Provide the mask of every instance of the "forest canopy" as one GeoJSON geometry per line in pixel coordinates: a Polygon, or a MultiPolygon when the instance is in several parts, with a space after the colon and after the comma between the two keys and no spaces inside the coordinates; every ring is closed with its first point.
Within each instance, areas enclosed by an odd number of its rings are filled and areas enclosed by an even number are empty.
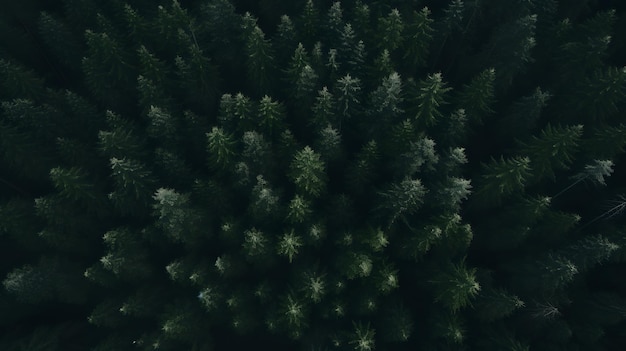
{"type": "Polygon", "coordinates": [[[5,4],[0,16],[0,332],[0,350],[38,350],[242,350],[260,346],[275,350],[415,350],[618,351],[626,344],[626,223],[622,214],[626,206],[626,3],[615,0],[389,0],[385,1],[273,0],[27,0],[5,4]]]}

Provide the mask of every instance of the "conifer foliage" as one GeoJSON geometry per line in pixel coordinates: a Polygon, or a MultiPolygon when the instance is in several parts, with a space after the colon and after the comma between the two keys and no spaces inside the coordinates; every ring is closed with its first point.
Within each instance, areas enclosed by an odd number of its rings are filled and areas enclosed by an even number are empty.
{"type": "Polygon", "coordinates": [[[241,350],[261,347],[274,350],[622,350],[626,342],[624,207],[625,127],[620,118],[626,108],[626,70],[623,66],[626,8],[612,1],[475,1],[167,0],[149,1],[61,0],[17,2],[0,11],[0,314],[0,350],[241,350]]]}

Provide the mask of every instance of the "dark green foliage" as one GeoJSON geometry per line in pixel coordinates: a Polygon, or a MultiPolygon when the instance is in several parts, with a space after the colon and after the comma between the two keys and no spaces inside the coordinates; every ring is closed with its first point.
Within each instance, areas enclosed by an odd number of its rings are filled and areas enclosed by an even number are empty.
{"type": "Polygon", "coordinates": [[[402,80],[398,73],[392,71],[388,76],[383,78],[381,84],[371,93],[370,98],[372,106],[371,110],[375,120],[372,124],[376,127],[381,127],[397,119],[395,118],[404,112],[400,105],[403,103],[402,80]]]}
{"type": "Polygon", "coordinates": [[[313,150],[307,146],[302,150],[297,152],[290,166],[290,177],[299,191],[305,195],[313,197],[318,197],[325,190],[326,182],[325,166],[319,155],[313,150]]]}
{"type": "Polygon", "coordinates": [[[107,33],[99,33],[88,29],[85,33],[86,42],[89,49],[88,54],[82,60],[82,64],[85,80],[92,93],[98,98],[99,102],[118,106],[122,98],[121,92],[128,88],[130,81],[135,77],[131,77],[131,64],[130,55],[126,53],[118,41],[107,33]]]}
{"type": "Polygon", "coordinates": [[[626,74],[623,65],[625,11],[616,1],[539,1],[451,0],[445,1],[183,0],[145,1],[63,0],[12,2],[0,13],[0,270],[0,350],[243,350],[260,346],[276,350],[622,350],[624,341],[626,287],[621,280],[626,252],[623,233],[625,129],[619,117],[626,104],[626,74]]]}
{"type": "Polygon", "coordinates": [[[245,50],[247,57],[247,70],[253,88],[260,93],[265,93],[269,92],[271,78],[270,74],[272,74],[274,63],[273,64],[274,58],[271,45],[269,40],[265,39],[265,35],[261,29],[257,26],[255,26],[245,40],[245,50]]]}
{"type": "MultiPolygon", "coordinates": [[[[428,17],[432,14],[426,6],[419,11],[413,11],[410,21],[404,26],[405,36],[404,43],[406,50],[403,59],[408,61],[414,65],[423,65],[426,61],[429,46],[433,38],[432,32],[433,32],[432,24],[433,20],[428,17]]],[[[399,18],[393,18],[393,10],[386,20],[388,23],[395,19],[396,25],[388,30],[387,36],[393,35],[394,31],[401,30],[399,18]]],[[[391,39],[391,43],[387,44],[385,48],[392,49],[397,45],[392,38],[384,38],[388,40],[391,39]]],[[[381,20],[383,24],[385,20],[381,20]]]]}
{"type": "Polygon", "coordinates": [[[360,103],[361,88],[361,81],[359,78],[351,76],[350,74],[347,74],[340,78],[335,82],[334,89],[334,96],[336,96],[337,115],[339,116],[339,128],[341,129],[342,122],[349,119],[358,112],[358,107],[360,103]]]}
{"type": "Polygon", "coordinates": [[[51,256],[43,256],[36,265],[26,265],[15,269],[9,273],[3,281],[3,287],[9,292],[15,295],[18,300],[30,303],[36,303],[44,301],[54,301],[75,304],[80,304],[85,302],[88,291],[88,287],[86,283],[82,278],[79,266],[75,263],[63,258],[51,256]]]}
{"type": "Polygon", "coordinates": [[[490,289],[480,293],[474,307],[475,308],[477,317],[487,322],[492,322],[508,316],[516,310],[525,306],[525,303],[516,296],[510,294],[503,290],[495,289],[490,289]]]}
{"type": "Polygon", "coordinates": [[[213,127],[210,133],[206,134],[208,143],[207,144],[207,150],[209,157],[210,164],[219,169],[224,169],[233,163],[232,158],[234,155],[235,141],[232,135],[226,134],[224,130],[218,127],[213,127]]]}
{"type": "Polygon", "coordinates": [[[531,95],[523,96],[509,106],[504,117],[497,125],[502,134],[501,138],[508,137],[516,137],[520,131],[527,131],[535,127],[542,114],[544,109],[552,96],[549,92],[544,92],[541,88],[537,87],[531,95]]]}
{"type": "Polygon", "coordinates": [[[595,72],[592,76],[587,78],[580,83],[580,87],[585,89],[588,93],[579,95],[575,107],[582,113],[597,119],[604,120],[609,119],[618,113],[620,106],[623,106],[626,100],[626,68],[608,67],[607,69],[595,72]]]}
{"type": "Polygon", "coordinates": [[[416,83],[415,91],[411,93],[413,105],[416,107],[414,118],[420,127],[427,128],[437,124],[443,115],[440,109],[447,104],[447,93],[452,89],[443,81],[443,77],[441,73],[435,73],[416,83]]]}
{"type": "Polygon", "coordinates": [[[522,144],[520,148],[523,153],[529,156],[531,160],[530,167],[533,171],[533,176],[540,179],[547,176],[553,180],[555,179],[555,171],[560,170],[567,169],[573,161],[578,142],[583,132],[583,126],[579,125],[568,127],[559,127],[553,128],[549,123],[538,137],[534,137],[528,142],[522,144]]]}
{"type": "Polygon", "coordinates": [[[124,204],[124,200],[128,200],[132,199],[142,201],[146,201],[152,192],[152,184],[153,182],[151,173],[144,165],[137,161],[125,158],[121,159],[113,157],[110,160],[111,171],[116,185],[116,190],[108,196],[121,207],[128,206],[128,204],[124,204]]]}
{"type": "Polygon", "coordinates": [[[504,160],[501,156],[500,160],[493,159],[487,164],[483,165],[484,172],[477,187],[476,194],[478,201],[486,200],[492,203],[499,204],[504,196],[513,194],[522,190],[528,178],[531,174],[530,161],[529,157],[516,157],[504,160]]]}
{"type": "Polygon", "coordinates": [[[22,67],[4,59],[0,59],[0,72],[2,79],[2,93],[5,100],[16,98],[29,99],[39,98],[44,92],[43,80],[35,75],[34,72],[28,70],[22,67]]]}
{"type": "Polygon", "coordinates": [[[464,110],[466,114],[473,123],[481,123],[486,116],[493,112],[491,108],[494,102],[494,83],[496,74],[494,69],[489,69],[482,72],[463,88],[458,98],[459,104],[464,110]]]}
{"type": "Polygon", "coordinates": [[[453,312],[455,312],[461,308],[469,304],[472,298],[478,294],[481,288],[475,277],[475,269],[468,269],[463,261],[457,264],[448,264],[429,282],[433,285],[435,301],[441,303],[453,312]]]}
{"type": "Polygon", "coordinates": [[[412,214],[416,212],[422,204],[424,196],[427,192],[427,190],[419,179],[412,179],[408,177],[399,182],[393,183],[387,186],[387,189],[380,193],[382,204],[381,202],[380,209],[388,213],[386,215],[389,220],[389,225],[393,224],[399,217],[412,214]]]}
{"type": "Polygon", "coordinates": [[[382,49],[392,52],[401,45],[402,37],[404,26],[401,16],[398,10],[394,9],[385,17],[378,18],[378,26],[376,31],[380,36],[377,41],[382,49]]]}
{"type": "Polygon", "coordinates": [[[535,32],[537,19],[537,14],[530,14],[521,17],[509,22],[505,23],[494,31],[494,35],[487,46],[485,51],[479,55],[480,61],[485,62],[494,67],[498,75],[498,87],[508,87],[516,77],[524,72],[529,64],[533,62],[532,51],[536,44],[535,32]]]}

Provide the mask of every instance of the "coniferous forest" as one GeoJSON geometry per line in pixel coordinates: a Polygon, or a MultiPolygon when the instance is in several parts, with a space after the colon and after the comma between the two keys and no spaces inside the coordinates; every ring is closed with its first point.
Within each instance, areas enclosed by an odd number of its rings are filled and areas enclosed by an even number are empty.
{"type": "Polygon", "coordinates": [[[614,351],[626,349],[626,37],[626,2],[619,0],[98,0],[2,1],[0,29],[0,351],[247,350],[347,350],[614,351]]]}

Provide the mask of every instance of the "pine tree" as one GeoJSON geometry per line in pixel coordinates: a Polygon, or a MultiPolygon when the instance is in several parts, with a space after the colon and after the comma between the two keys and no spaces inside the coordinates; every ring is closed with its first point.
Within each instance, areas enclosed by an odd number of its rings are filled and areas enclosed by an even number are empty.
{"type": "Polygon", "coordinates": [[[351,119],[350,118],[358,112],[358,107],[360,102],[361,88],[361,82],[359,78],[353,77],[349,74],[347,74],[335,82],[334,93],[336,100],[337,113],[340,117],[339,122],[339,130],[341,130],[342,121],[351,119]]]}
{"type": "Polygon", "coordinates": [[[604,125],[595,130],[592,137],[582,141],[582,145],[581,149],[584,152],[599,158],[608,159],[613,159],[618,154],[620,154],[626,151],[626,138],[624,138],[624,134],[626,131],[624,124],[620,124],[616,126],[604,125]]]}
{"type": "Polygon", "coordinates": [[[258,107],[258,112],[259,118],[258,127],[270,138],[277,135],[279,131],[283,131],[285,127],[284,124],[285,114],[283,105],[277,101],[273,101],[271,97],[265,95],[260,101],[258,107]]]}
{"type": "Polygon", "coordinates": [[[323,41],[331,48],[338,48],[339,44],[339,38],[341,38],[341,34],[346,25],[343,19],[343,9],[340,1],[335,1],[337,2],[333,2],[326,15],[324,29],[325,35],[323,41]]]}
{"type": "Polygon", "coordinates": [[[386,190],[378,194],[380,195],[382,203],[381,203],[379,210],[385,211],[389,222],[389,227],[400,217],[415,213],[422,205],[424,196],[428,191],[422,184],[422,182],[418,179],[405,178],[405,179],[399,182],[388,185],[386,190]]]}
{"type": "Polygon", "coordinates": [[[352,21],[357,37],[362,39],[367,44],[368,48],[371,44],[368,39],[371,38],[370,36],[373,29],[371,23],[371,12],[370,8],[368,4],[364,4],[361,0],[357,0],[354,5],[352,13],[352,21]]]}
{"type": "Polygon", "coordinates": [[[439,341],[438,343],[442,349],[452,349],[463,345],[467,335],[467,329],[463,321],[458,314],[446,311],[441,311],[430,316],[429,321],[429,337],[439,341]]]}
{"type": "Polygon", "coordinates": [[[140,93],[140,105],[146,110],[153,105],[157,105],[170,108],[169,95],[168,87],[165,83],[168,81],[166,77],[170,75],[169,69],[166,65],[164,61],[159,59],[143,45],[137,50],[139,65],[141,68],[141,73],[138,78],[138,89],[140,93]]]}
{"type": "Polygon", "coordinates": [[[369,74],[371,81],[380,81],[387,77],[395,72],[389,50],[384,49],[377,57],[374,61],[372,65],[369,69],[370,73],[369,74]]]}
{"type": "Polygon", "coordinates": [[[566,127],[552,127],[549,123],[541,132],[540,137],[533,136],[529,142],[521,143],[521,153],[528,156],[531,160],[530,167],[533,171],[533,176],[537,179],[548,177],[555,181],[555,171],[560,170],[567,170],[573,161],[576,149],[583,132],[583,126],[579,125],[566,127]]]}
{"type": "Polygon", "coordinates": [[[44,301],[56,301],[71,304],[81,304],[86,301],[88,290],[86,283],[82,278],[79,265],[65,258],[57,256],[42,256],[36,264],[28,264],[13,270],[9,273],[3,281],[3,287],[9,292],[16,295],[17,299],[29,303],[36,303],[44,301]]]}
{"type": "Polygon", "coordinates": [[[586,94],[579,93],[577,98],[576,109],[587,115],[589,119],[604,121],[616,115],[626,99],[626,68],[609,67],[605,70],[595,71],[593,75],[582,81],[578,87],[585,87],[586,94]]]}
{"type": "Polygon", "coordinates": [[[482,72],[467,85],[461,91],[458,96],[458,104],[469,118],[474,124],[479,124],[489,115],[493,112],[492,107],[495,101],[494,97],[495,93],[494,88],[494,84],[496,76],[495,69],[491,68],[482,72]]]}
{"type": "Polygon", "coordinates": [[[272,249],[274,245],[272,238],[265,233],[255,228],[251,228],[244,232],[244,240],[242,245],[243,251],[248,261],[261,267],[270,262],[275,253],[272,249]]]}
{"type": "Polygon", "coordinates": [[[312,197],[319,197],[325,189],[327,180],[326,179],[325,166],[319,155],[314,150],[307,146],[297,152],[292,161],[290,168],[290,177],[301,194],[312,197]]]}
{"type": "Polygon", "coordinates": [[[242,34],[242,16],[236,13],[235,7],[230,0],[210,0],[203,3],[200,7],[201,14],[206,20],[200,22],[201,26],[199,35],[201,34],[206,38],[209,48],[208,53],[216,56],[216,60],[219,64],[240,56],[234,54],[240,49],[243,44],[240,39],[242,34]]]}
{"type": "Polygon", "coordinates": [[[22,98],[23,99],[36,99],[41,97],[44,92],[44,81],[33,72],[24,68],[17,64],[4,59],[0,59],[0,72],[2,79],[2,90],[1,92],[4,99],[22,98]]]}
{"type": "Polygon", "coordinates": [[[256,112],[256,107],[253,101],[247,96],[241,93],[237,93],[236,95],[228,94],[222,95],[220,102],[218,120],[221,124],[221,127],[232,133],[236,131],[241,132],[249,131],[255,127],[253,123],[254,117],[253,117],[256,112]]]}
{"type": "Polygon", "coordinates": [[[141,163],[135,160],[124,158],[120,159],[113,157],[110,160],[111,171],[116,185],[116,189],[108,195],[117,208],[124,213],[135,213],[148,204],[149,198],[153,192],[154,180],[151,172],[141,163]]]}
{"type": "Polygon", "coordinates": [[[370,94],[371,107],[368,111],[372,114],[375,119],[371,125],[378,129],[392,121],[393,121],[404,112],[401,106],[403,102],[402,85],[402,81],[400,75],[394,72],[382,79],[382,83],[370,94]]]}
{"type": "Polygon", "coordinates": [[[467,179],[456,177],[448,177],[443,184],[444,184],[437,195],[437,199],[442,205],[452,209],[458,211],[460,205],[463,200],[467,199],[472,192],[472,188],[471,181],[467,179]]]}
{"type": "Polygon", "coordinates": [[[318,133],[315,145],[315,149],[318,150],[322,158],[327,165],[332,161],[334,161],[342,157],[343,153],[342,146],[342,138],[340,133],[329,124],[326,128],[323,129],[318,133]]]}
{"type": "Polygon", "coordinates": [[[153,206],[155,214],[157,218],[156,225],[162,229],[165,235],[175,242],[181,242],[193,245],[203,238],[207,237],[209,233],[201,230],[200,214],[189,206],[189,194],[180,194],[172,189],[158,188],[153,197],[155,203],[153,206]]]}
{"type": "Polygon", "coordinates": [[[601,185],[606,185],[605,181],[605,177],[609,176],[613,173],[613,169],[614,163],[610,160],[594,160],[594,162],[585,166],[584,170],[581,171],[569,178],[576,180],[573,183],[566,187],[558,193],[551,197],[556,198],[568,190],[576,185],[581,182],[590,180],[591,182],[600,184],[601,185]]]}
{"type": "Polygon", "coordinates": [[[277,60],[280,62],[284,62],[289,57],[284,55],[294,48],[298,42],[298,33],[297,33],[293,22],[288,15],[282,15],[280,18],[280,23],[278,24],[277,31],[272,40],[275,44],[276,51],[280,55],[277,60]]]}
{"type": "Polygon", "coordinates": [[[510,266],[509,270],[514,271],[512,281],[512,286],[516,292],[522,293],[527,296],[531,296],[536,295],[540,292],[550,294],[562,289],[574,279],[579,274],[579,268],[567,257],[562,254],[555,252],[547,252],[533,257],[528,257],[521,262],[517,262],[510,266]]]}
{"type": "Polygon", "coordinates": [[[272,177],[274,169],[273,170],[274,161],[272,157],[272,151],[270,142],[261,134],[255,131],[248,131],[243,134],[242,141],[243,146],[241,155],[243,160],[251,169],[254,174],[264,175],[272,177]]]}
{"type": "Polygon", "coordinates": [[[316,101],[312,108],[313,116],[311,123],[321,128],[329,124],[336,128],[341,126],[335,122],[335,105],[336,103],[333,95],[325,85],[321,90],[318,91],[318,96],[316,97],[316,101]]]}
{"type": "Polygon", "coordinates": [[[500,160],[493,159],[487,164],[483,164],[484,173],[481,177],[480,182],[475,193],[478,196],[477,201],[493,201],[490,203],[499,204],[505,196],[508,196],[522,190],[531,174],[530,161],[529,157],[515,157],[507,159],[500,157],[500,160]]]}
{"type": "Polygon", "coordinates": [[[501,289],[488,289],[480,293],[477,298],[474,307],[477,313],[477,317],[487,322],[492,322],[508,316],[516,310],[525,306],[525,303],[516,296],[509,293],[505,290],[501,289]]]}
{"type": "Polygon", "coordinates": [[[65,169],[60,167],[57,167],[50,170],[50,176],[55,186],[59,192],[59,195],[66,199],[78,202],[89,207],[93,212],[106,206],[105,203],[106,198],[104,194],[95,189],[94,185],[88,179],[88,175],[82,169],[74,167],[65,169]]]}
{"type": "Polygon", "coordinates": [[[289,67],[286,71],[288,80],[290,84],[289,94],[300,101],[304,102],[308,105],[312,103],[310,97],[316,87],[318,75],[312,67],[306,50],[302,43],[299,42],[290,60],[289,67]]]}
{"type": "Polygon", "coordinates": [[[298,22],[302,37],[303,43],[307,46],[311,46],[315,42],[319,28],[319,14],[318,10],[315,6],[313,0],[307,0],[301,13],[298,19],[298,22]]]}
{"type": "Polygon", "coordinates": [[[364,62],[365,46],[363,41],[357,39],[356,34],[351,24],[347,23],[343,28],[340,33],[339,41],[337,49],[338,63],[341,68],[342,73],[350,74],[357,77],[360,76],[361,68],[364,62]]]}
{"type": "Polygon", "coordinates": [[[179,79],[180,84],[184,87],[185,97],[190,103],[199,105],[206,110],[210,110],[214,107],[219,85],[221,82],[217,68],[212,59],[208,57],[196,44],[189,47],[188,56],[177,56],[174,61],[176,68],[176,73],[179,79]]]}
{"type": "Polygon", "coordinates": [[[106,255],[100,258],[100,263],[102,267],[124,280],[135,281],[149,278],[153,273],[153,269],[148,262],[148,254],[136,237],[136,233],[131,232],[128,228],[120,228],[109,231],[103,235],[103,240],[109,249],[106,255]]]}
{"type": "Polygon", "coordinates": [[[86,30],[85,35],[88,47],[88,56],[84,57],[82,61],[82,66],[86,81],[91,91],[99,101],[110,106],[119,106],[124,99],[121,92],[126,90],[131,80],[132,61],[119,42],[112,37],[107,33],[100,33],[90,30],[86,30]]]}
{"type": "Polygon", "coordinates": [[[435,301],[441,303],[452,312],[456,312],[460,309],[467,306],[474,297],[478,294],[481,289],[480,285],[477,281],[475,276],[476,270],[465,266],[465,262],[462,261],[457,264],[449,263],[429,282],[433,286],[435,297],[435,301]]]}
{"type": "Polygon", "coordinates": [[[349,343],[353,345],[354,349],[360,351],[370,351],[375,349],[375,339],[376,331],[368,325],[364,325],[360,323],[354,323],[354,331],[349,343]]]}
{"type": "Polygon", "coordinates": [[[433,20],[430,18],[431,12],[428,7],[424,7],[420,12],[413,11],[411,18],[404,27],[405,44],[405,52],[403,59],[414,65],[423,65],[425,64],[430,44],[433,38],[433,30],[432,26],[433,20]]]}
{"type": "Polygon", "coordinates": [[[615,10],[597,12],[593,17],[569,31],[568,32],[563,44],[558,47],[558,57],[563,64],[559,68],[559,73],[569,80],[573,80],[587,75],[603,65],[608,53],[607,51],[612,39],[612,28],[616,22],[615,10]]]}
{"type": "Polygon", "coordinates": [[[590,269],[596,265],[600,264],[609,259],[614,252],[619,249],[619,245],[611,242],[606,238],[599,235],[589,236],[563,248],[559,251],[565,256],[568,257],[577,268],[582,273],[590,269]]]}
{"type": "Polygon", "coordinates": [[[427,78],[418,82],[415,91],[411,93],[413,102],[417,109],[415,112],[415,119],[420,126],[426,128],[430,127],[438,123],[443,114],[440,109],[447,104],[447,93],[452,89],[443,81],[443,77],[441,73],[436,73],[427,76],[427,78]]]}
{"type": "Polygon", "coordinates": [[[545,92],[538,86],[534,91],[532,95],[525,96],[512,103],[501,122],[497,122],[497,129],[502,133],[501,138],[510,137],[514,135],[518,135],[522,131],[526,133],[535,127],[537,122],[542,115],[544,109],[553,95],[549,92],[545,92]]]}
{"type": "Polygon", "coordinates": [[[80,40],[62,20],[53,14],[48,12],[42,11],[38,21],[39,33],[41,34],[46,45],[59,60],[65,68],[75,71],[80,65],[80,61],[78,57],[72,54],[79,51],[81,46],[80,40]]]}
{"type": "Polygon", "coordinates": [[[221,128],[217,127],[213,127],[210,133],[206,133],[207,141],[207,150],[209,154],[209,165],[217,170],[224,170],[234,162],[233,158],[235,154],[235,150],[234,150],[236,143],[232,135],[228,134],[221,128]]]}
{"type": "Polygon", "coordinates": [[[405,147],[406,151],[398,156],[394,161],[393,167],[394,169],[394,175],[397,178],[412,177],[420,173],[424,173],[435,170],[435,164],[439,162],[439,157],[435,149],[435,141],[427,137],[420,137],[417,141],[408,143],[405,147]]]}
{"type": "Polygon", "coordinates": [[[523,73],[528,65],[534,61],[531,55],[531,53],[536,44],[535,34],[537,18],[537,14],[529,14],[503,24],[494,34],[487,46],[487,49],[478,56],[477,62],[486,62],[494,67],[495,71],[498,72],[497,86],[502,87],[508,87],[517,75],[523,73]]]}
{"type": "Polygon", "coordinates": [[[256,25],[248,35],[246,41],[245,50],[247,57],[247,70],[253,85],[251,86],[259,93],[268,93],[270,90],[271,76],[273,75],[274,63],[274,55],[270,40],[265,39],[265,33],[256,25]]]}
{"type": "Polygon", "coordinates": [[[380,37],[377,41],[380,49],[392,52],[399,47],[402,41],[402,33],[404,29],[404,25],[400,13],[398,9],[394,9],[385,17],[380,17],[378,21],[377,33],[379,33],[380,37]]]}

